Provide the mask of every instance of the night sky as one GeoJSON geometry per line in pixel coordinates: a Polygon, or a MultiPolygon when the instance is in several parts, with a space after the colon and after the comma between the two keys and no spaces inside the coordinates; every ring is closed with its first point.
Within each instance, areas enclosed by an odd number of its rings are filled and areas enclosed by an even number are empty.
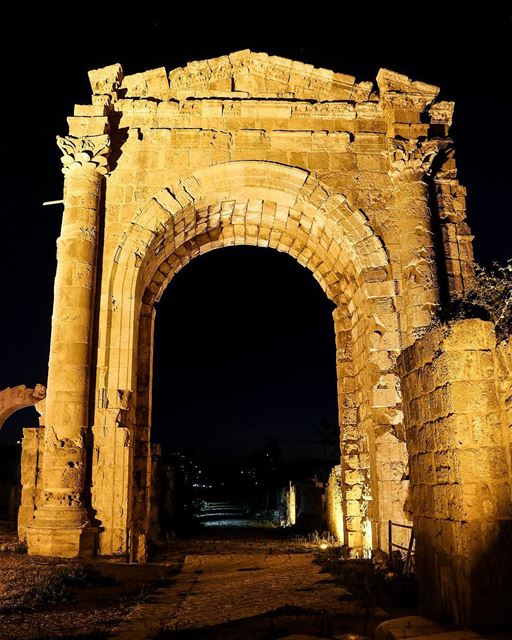
{"type": "MultiPolygon", "coordinates": [[[[66,117],[72,114],[73,104],[91,102],[87,71],[119,61],[127,74],[162,66],[169,69],[194,61],[248,48],[355,75],[360,80],[373,80],[382,66],[441,87],[441,98],[456,101],[454,135],[461,181],[468,187],[468,217],[474,233],[477,259],[484,263],[510,258],[510,150],[512,146],[510,60],[512,35],[511,18],[430,16],[406,23],[395,18],[330,15],[296,24],[271,18],[233,21],[175,14],[172,18],[135,16],[105,17],[102,8],[91,6],[78,18],[3,15],[1,23],[1,207],[2,227],[1,276],[0,387],[46,382],[55,263],[55,241],[60,230],[61,207],[41,207],[43,201],[62,198],[62,177],[55,135],[67,133],[66,117]],[[100,17],[88,18],[89,10],[100,17]]],[[[274,436],[290,457],[319,452],[311,442],[321,419],[336,420],[336,391],[331,306],[312,276],[289,256],[250,247],[222,249],[195,260],[174,279],[159,304],[156,329],[154,435],[171,447],[195,447],[200,459],[242,458],[274,436]]],[[[3,440],[16,438],[20,424],[34,424],[34,411],[26,410],[12,417],[0,435],[3,440]]]]}

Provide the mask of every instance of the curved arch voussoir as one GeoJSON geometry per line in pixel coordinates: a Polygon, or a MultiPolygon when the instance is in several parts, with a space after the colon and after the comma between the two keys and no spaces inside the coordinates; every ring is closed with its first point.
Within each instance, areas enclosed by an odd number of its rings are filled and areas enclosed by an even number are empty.
{"type": "MultiPolygon", "coordinates": [[[[289,254],[311,272],[331,300],[338,304],[344,304],[356,315],[360,306],[352,301],[367,281],[377,281],[389,278],[388,262],[385,249],[363,212],[351,206],[344,195],[335,192],[305,170],[268,161],[237,161],[217,164],[201,169],[188,178],[179,180],[158,192],[134,216],[127,232],[117,249],[111,276],[109,294],[118,306],[112,309],[111,347],[117,343],[120,349],[128,348],[132,355],[135,348],[135,334],[130,338],[132,346],[126,347],[126,332],[136,331],[136,322],[125,315],[134,313],[139,301],[150,306],[160,298],[168,283],[177,272],[194,257],[220,247],[243,245],[270,247],[289,254]]],[[[130,380],[122,380],[128,389],[130,380]]]]}

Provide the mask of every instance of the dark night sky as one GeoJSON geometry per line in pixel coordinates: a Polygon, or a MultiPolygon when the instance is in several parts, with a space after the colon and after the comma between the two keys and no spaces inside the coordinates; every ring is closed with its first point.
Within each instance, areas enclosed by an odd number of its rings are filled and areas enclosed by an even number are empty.
{"type": "MultiPolygon", "coordinates": [[[[61,208],[40,206],[43,201],[62,198],[62,178],[55,134],[66,133],[66,117],[72,114],[73,104],[90,102],[87,70],[120,61],[127,74],[165,65],[168,70],[192,60],[214,57],[247,47],[355,75],[359,80],[373,79],[381,66],[442,87],[442,98],[456,101],[454,135],[461,178],[468,189],[468,217],[474,232],[477,258],[484,263],[510,258],[509,214],[510,152],[512,146],[510,61],[511,17],[474,17],[426,16],[406,23],[397,18],[338,16],[330,10],[321,22],[283,23],[275,17],[265,23],[257,18],[233,22],[194,16],[109,18],[97,7],[89,8],[101,17],[65,18],[3,15],[0,28],[2,73],[1,88],[1,205],[2,227],[1,275],[0,388],[46,381],[55,258],[55,241],[60,230],[61,208]]],[[[329,304],[311,275],[287,256],[264,250],[242,248],[216,251],[191,263],[173,282],[161,300],[157,322],[155,416],[161,439],[181,445],[204,441],[204,452],[226,451],[240,454],[262,445],[271,434],[286,440],[310,440],[321,417],[335,418],[334,346],[329,304]],[[172,439],[176,424],[186,432],[182,443],[172,439]]],[[[13,437],[16,425],[33,421],[27,410],[13,417],[3,431],[2,438],[13,437]]]]}
{"type": "Polygon", "coordinates": [[[311,443],[317,436],[315,431],[322,419],[337,420],[337,402],[334,333],[331,311],[333,307],[309,271],[302,267],[291,257],[273,250],[254,247],[233,247],[209,253],[194,260],[172,280],[157,308],[155,347],[154,414],[156,435],[164,442],[176,442],[196,451],[200,458],[230,459],[231,454],[263,447],[270,438],[279,438],[281,447],[291,456],[322,455],[321,445],[311,443]],[[173,428],[176,423],[184,428],[177,441],[173,428]],[[198,433],[204,434],[205,442],[198,446],[198,433]]]}

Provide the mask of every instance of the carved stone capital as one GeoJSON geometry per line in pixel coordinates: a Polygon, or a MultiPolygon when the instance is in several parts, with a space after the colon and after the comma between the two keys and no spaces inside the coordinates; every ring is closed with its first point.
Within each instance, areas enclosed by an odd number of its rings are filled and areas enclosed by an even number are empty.
{"type": "Polygon", "coordinates": [[[450,141],[437,139],[421,141],[417,140],[406,140],[392,139],[390,142],[390,169],[389,173],[392,178],[399,179],[420,180],[431,173],[433,163],[436,157],[441,151],[445,151],[449,146],[450,141]]]}
{"type": "Polygon", "coordinates": [[[63,165],[62,171],[65,175],[70,173],[74,169],[83,167],[87,165],[94,167],[99,174],[104,175],[109,172],[108,162],[108,158],[110,151],[110,137],[106,135],[83,137],[57,136],[57,143],[63,154],[61,161],[63,165]]]}

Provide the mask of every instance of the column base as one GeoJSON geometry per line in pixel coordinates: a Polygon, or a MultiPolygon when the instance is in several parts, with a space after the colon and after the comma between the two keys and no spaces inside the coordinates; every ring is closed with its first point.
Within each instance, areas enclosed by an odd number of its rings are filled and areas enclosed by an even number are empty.
{"type": "Polygon", "coordinates": [[[98,529],[97,527],[84,526],[80,527],[61,527],[37,526],[27,527],[26,532],[28,554],[33,555],[68,558],[87,558],[92,557],[96,554],[98,529]]]}

